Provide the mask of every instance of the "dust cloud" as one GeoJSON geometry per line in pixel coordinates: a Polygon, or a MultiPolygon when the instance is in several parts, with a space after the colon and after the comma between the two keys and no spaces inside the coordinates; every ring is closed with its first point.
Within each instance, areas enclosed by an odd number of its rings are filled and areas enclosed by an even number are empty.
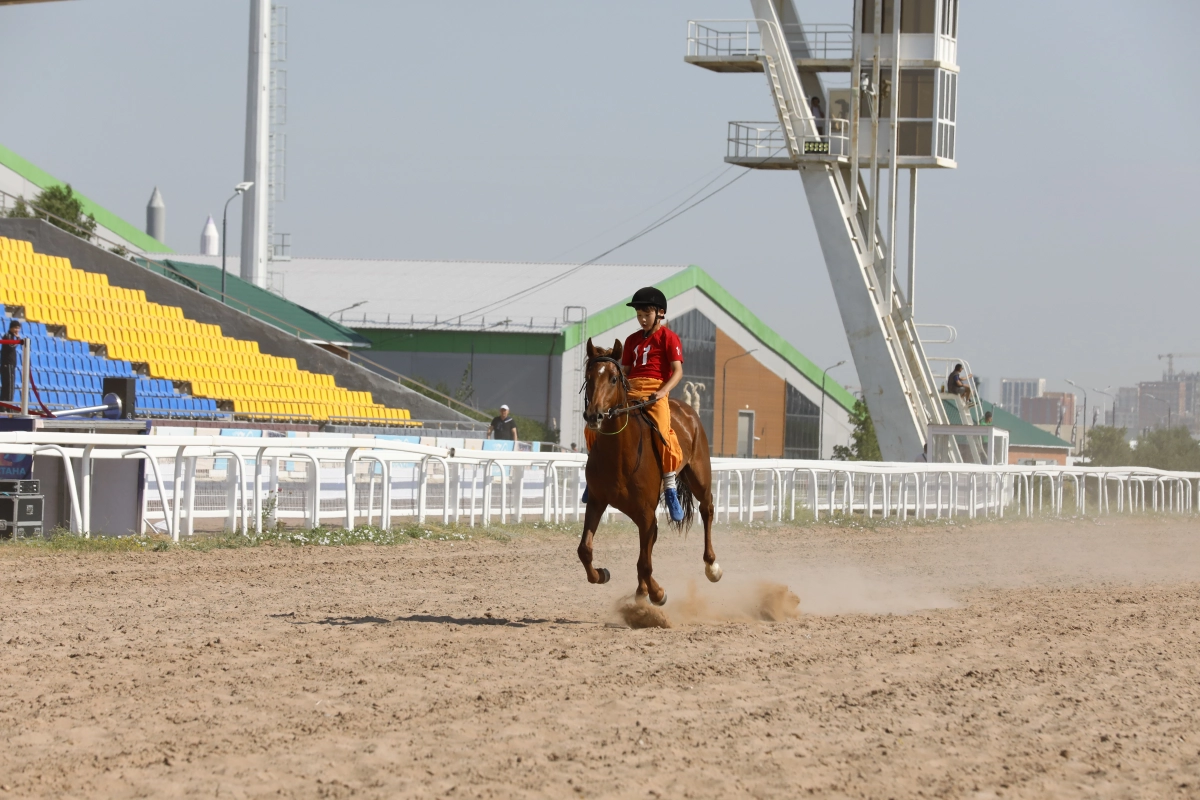
{"type": "Polygon", "coordinates": [[[769,581],[735,582],[732,590],[721,594],[701,588],[699,582],[694,579],[687,581],[686,592],[681,600],[674,600],[669,596],[665,608],[657,608],[643,598],[628,596],[618,601],[615,610],[619,618],[631,628],[674,628],[676,623],[686,625],[718,622],[749,621],[778,622],[800,618],[800,598],[785,585],[769,581]]]}

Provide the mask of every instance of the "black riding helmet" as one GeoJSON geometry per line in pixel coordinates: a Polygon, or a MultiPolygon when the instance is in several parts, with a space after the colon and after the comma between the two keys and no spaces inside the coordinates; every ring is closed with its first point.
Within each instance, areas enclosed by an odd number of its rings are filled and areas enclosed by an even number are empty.
{"type": "Polygon", "coordinates": [[[665,313],[667,309],[667,299],[662,291],[654,287],[645,287],[636,291],[631,301],[626,305],[633,308],[649,306],[661,309],[665,313]]]}

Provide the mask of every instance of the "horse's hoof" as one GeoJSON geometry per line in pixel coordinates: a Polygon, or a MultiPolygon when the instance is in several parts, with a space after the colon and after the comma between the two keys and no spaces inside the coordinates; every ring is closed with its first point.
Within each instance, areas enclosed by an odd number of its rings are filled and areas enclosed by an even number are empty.
{"type": "Polygon", "coordinates": [[[665,591],[664,592],[661,600],[656,602],[651,597],[651,602],[655,605],[660,607],[665,605],[667,602],[667,595],[665,591]]]}
{"type": "Polygon", "coordinates": [[[709,581],[715,583],[721,580],[723,573],[722,569],[718,563],[714,562],[712,565],[705,564],[705,574],[709,581]]]}
{"type": "Polygon", "coordinates": [[[610,571],[606,568],[600,568],[596,570],[598,574],[598,579],[597,583],[601,584],[605,584],[609,582],[610,578],[610,571]]]}

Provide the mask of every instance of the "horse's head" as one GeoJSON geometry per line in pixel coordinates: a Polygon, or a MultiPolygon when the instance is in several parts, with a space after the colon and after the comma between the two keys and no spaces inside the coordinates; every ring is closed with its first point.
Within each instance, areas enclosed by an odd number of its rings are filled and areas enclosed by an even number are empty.
{"type": "Polygon", "coordinates": [[[627,399],[627,383],[620,365],[622,346],[620,341],[616,340],[612,349],[597,348],[589,338],[586,348],[588,358],[585,376],[585,404],[584,417],[590,430],[598,430],[607,413],[612,409],[624,404],[627,399]]]}

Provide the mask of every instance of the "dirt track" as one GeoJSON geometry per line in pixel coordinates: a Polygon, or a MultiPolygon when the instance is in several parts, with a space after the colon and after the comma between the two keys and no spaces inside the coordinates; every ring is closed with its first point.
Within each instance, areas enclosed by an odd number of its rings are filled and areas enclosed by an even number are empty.
{"type": "Polygon", "coordinates": [[[655,570],[670,594],[671,629],[629,630],[613,609],[634,586],[635,538],[601,528],[596,563],[612,570],[612,584],[586,585],[570,536],[547,532],[513,540],[343,548],[267,547],[234,551],[56,555],[0,547],[0,631],[6,679],[0,691],[0,796],[601,797],[1200,797],[1200,522],[1106,521],[860,531],[829,528],[721,531],[715,542],[726,579],[714,587],[703,580],[699,538],[661,537],[655,570]],[[801,617],[777,623],[752,622],[762,581],[786,583],[801,599],[801,617]]]}

